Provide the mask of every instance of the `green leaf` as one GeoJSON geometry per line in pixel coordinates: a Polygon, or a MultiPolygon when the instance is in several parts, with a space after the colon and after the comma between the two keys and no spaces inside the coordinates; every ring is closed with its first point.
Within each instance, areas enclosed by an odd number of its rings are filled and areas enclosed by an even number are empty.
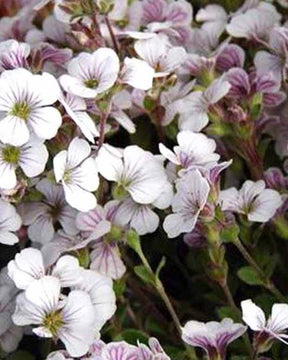
{"type": "Polygon", "coordinates": [[[261,277],[256,271],[255,269],[250,266],[246,266],[241,268],[240,268],[237,273],[238,277],[244,282],[247,284],[252,285],[264,285],[263,279],[261,277]]]}
{"type": "Polygon", "coordinates": [[[222,241],[228,243],[233,242],[238,237],[240,230],[237,224],[232,224],[228,226],[223,228],[221,231],[220,236],[222,241]]]}
{"type": "Polygon", "coordinates": [[[147,344],[149,337],[148,335],[141,331],[136,329],[126,329],[121,333],[116,336],[113,340],[119,341],[123,340],[133,345],[137,345],[138,340],[139,342],[147,344]]]}
{"type": "Polygon", "coordinates": [[[153,286],[155,283],[155,278],[154,274],[149,271],[145,266],[141,265],[134,267],[134,271],[138,277],[142,279],[143,282],[152,284],[153,286]]]}

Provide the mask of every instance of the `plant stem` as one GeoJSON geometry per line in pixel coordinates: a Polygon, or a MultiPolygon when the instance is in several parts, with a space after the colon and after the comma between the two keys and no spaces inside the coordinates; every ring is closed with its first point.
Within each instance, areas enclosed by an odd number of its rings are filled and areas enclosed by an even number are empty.
{"type": "Polygon", "coordinates": [[[266,288],[280,301],[282,302],[286,302],[286,299],[284,295],[278,290],[273,282],[269,279],[267,279],[267,277],[264,272],[259,266],[248,252],[241,242],[239,238],[235,239],[234,238],[234,243],[245,259],[257,272],[263,280],[266,288]]]}
{"type": "Polygon", "coordinates": [[[118,42],[116,38],[111,25],[109,20],[108,16],[105,16],[105,22],[106,24],[111,38],[115,52],[119,55],[119,49],[118,42]]]}

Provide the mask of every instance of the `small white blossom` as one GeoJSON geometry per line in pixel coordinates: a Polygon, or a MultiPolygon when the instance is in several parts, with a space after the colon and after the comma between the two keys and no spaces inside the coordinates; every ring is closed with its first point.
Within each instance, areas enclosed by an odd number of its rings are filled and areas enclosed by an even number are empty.
{"type": "Polygon", "coordinates": [[[120,66],[118,57],[114,50],[107,48],[100,48],[91,54],[87,53],[81,53],[75,58],[70,61],[68,65],[68,71],[69,75],[62,75],[59,80],[64,90],[67,92],[80,97],[89,98],[94,98],[98,95],[111,88],[115,83],[118,76],[120,66]]]}
{"type": "Polygon", "coordinates": [[[192,346],[200,347],[205,350],[210,360],[219,359],[224,359],[226,354],[226,349],[228,345],[236,339],[241,336],[245,333],[247,328],[243,325],[238,323],[234,323],[230,318],[224,318],[221,322],[217,322],[213,321],[205,323],[196,321],[188,321],[182,329],[182,339],[188,344],[192,346]]]}
{"type": "Polygon", "coordinates": [[[78,212],[67,204],[62,187],[54,184],[46,178],[37,183],[36,189],[46,197],[40,202],[29,202],[20,204],[19,209],[22,216],[23,222],[24,225],[28,226],[28,236],[32,241],[44,244],[50,241],[53,237],[55,232],[54,228],[54,224],[59,222],[63,228],[67,233],[74,234],[78,233],[75,225],[75,221],[77,213],[78,212]]]}
{"type": "Polygon", "coordinates": [[[270,52],[262,50],[257,52],[255,56],[254,61],[256,67],[257,73],[262,74],[272,73],[280,84],[283,77],[284,81],[286,78],[287,56],[288,40],[287,42],[288,31],[287,27],[281,27],[275,26],[270,33],[269,40],[269,46],[272,51],[270,52]]]}
{"type": "Polygon", "coordinates": [[[137,146],[128,146],[123,150],[123,154],[120,150],[104,144],[101,148],[96,159],[99,171],[107,180],[116,182],[118,186],[118,191],[123,193],[128,192],[135,202],[142,204],[149,204],[156,200],[160,195],[167,181],[167,179],[162,161],[161,161],[149,152],[144,150],[137,146]]]}
{"type": "Polygon", "coordinates": [[[153,36],[149,39],[139,40],[135,43],[135,50],[138,55],[143,59],[156,71],[155,76],[159,77],[168,75],[173,72],[178,68],[185,62],[186,58],[186,50],[182,47],[176,47],[171,45],[168,39],[165,35],[162,34],[153,36]]]}
{"type": "MultiPolygon", "coordinates": [[[[8,264],[8,275],[14,282],[17,288],[26,290],[35,280],[43,278],[49,272],[45,267],[43,256],[40,250],[32,248],[26,248],[16,255],[14,260],[11,260],[8,264]]],[[[75,257],[69,255],[65,255],[58,260],[51,274],[59,279],[62,287],[65,287],[74,285],[80,281],[79,262],[75,257]]]]}
{"type": "Polygon", "coordinates": [[[163,209],[168,208],[171,204],[173,197],[173,189],[171,184],[167,182],[158,198],[151,204],[146,205],[137,203],[130,197],[128,197],[121,202],[118,207],[117,211],[115,215],[115,222],[123,227],[127,227],[134,229],[139,235],[143,235],[155,232],[159,225],[159,218],[158,214],[154,210],[154,208],[163,209]]]}
{"type": "Polygon", "coordinates": [[[0,70],[4,69],[8,70],[13,69],[20,67],[24,67],[27,63],[27,57],[29,56],[30,52],[30,48],[29,44],[25,43],[20,43],[14,39],[10,39],[8,40],[0,43],[0,70]]]}
{"type": "Polygon", "coordinates": [[[95,123],[86,111],[87,107],[85,100],[83,98],[68,93],[65,98],[61,96],[60,100],[65,109],[67,113],[80,129],[83,134],[90,142],[95,143],[94,138],[99,136],[99,132],[96,127],[95,123]]]}
{"type": "Polygon", "coordinates": [[[219,200],[221,204],[222,210],[235,212],[241,214],[245,214],[249,221],[258,222],[267,222],[273,217],[277,209],[281,206],[282,202],[280,194],[276,191],[271,189],[265,189],[265,183],[262,179],[256,182],[247,179],[240,190],[233,188],[221,191],[219,200]]]}
{"type": "MultiPolygon", "coordinates": [[[[131,109],[132,106],[131,97],[130,93],[126,90],[122,90],[114,95],[112,98],[112,103],[110,115],[108,116],[116,120],[124,129],[130,133],[135,133],[136,131],[136,127],[132,120],[129,117],[125,111],[131,109]]],[[[145,82],[150,82],[149,78],[145,78],[145,82]]],[[[152,87],[152,83],[151,81],[151,85],[152,87]]]]}
{"type": "Polygon", "coordinates": [[[37,336],[59,339],[64,343],[67,350],[72,357],[79,357],[85,354],[88,350],[94,339],[94,332],[95,312],[90,297],[86,292],[78,290],[74,290],[70,292],[66,299],[60,300],[60,282],[56,277],[50,276],[46,276],[31,283],[27,290],[18,295],[16,302],[16,309],[12,317],[15,324],[20,326],[31,325],[39,325],[32,330],[37,336]]]}
{"type": "Polygon", "coordinates": [[[198,12],[196,16],[196,22],[202,22],[203,24],[201,28],[211,35],[215,38],[212,42],[217,43],[220,36],[225,29],[228,20],[228,16],[225,10],[222,6],[215,4],[208,4],[205,8],[201,8],[198,12]]]}
{"type": "Polygon", "coordinates": [[[80,242],[79,246],[91,243],[92,249],[90,254],[91,260],[90,268],[99,272],[100,273],[113,279],[120,279],[126,270],[126,268],[121,258],[118,246],[116,241],[122,240],[122,229],[118,226],[118,222],[114,221],[119,209],[119,201],[110,201],[103,207],[97,205],[95,209],[89,211],[84,213],[79,213],[76,220],[76,224],[82,235],[83,235],[84,241],[80,242]],[[106,234],[107,236],[107,242],[106,239],[106,234]]]}
{"type": "Polygon", "coordinates": [[[91,254],[90,252],[91,262],[90,267],[91,269],[100,273],[112,279],[121,279],[126,271],[126,267],[121,258],[121,255],[118,247],[116,243],[110,243],[110,244],[103,239],[99,238],[99,239],[92,242],[91,247],[91,254]]]}
{"type": "Polygon", "coordinates": [[[185,108],[181,100],[187,96],[193,88],[195,84],[195,80],[186,83],[180,82],[182,81],[177,81],[175,85],[171,87],[166,91],[161,93],[160,101],[162,106],[165,108],[165,113],[164,117],[162,121],[163,126],[169,125],[178,115],[181,120],[181,114],[186,112],[185,108]]]}
{"type": "Polygon", "coordinates": [[[42,139],[50,139],[55,136],[61,124],[62,120],[60,112],[51,105],[59,99],[60,93],[60,88],[55,78],[46,72],[41,75],[34,75],[24,68],[4,71],[1,75],[0,80],[1,93],[0,98],[0,141],[16,146],[21,146],[29,140],[31,131],[42,139]]]}
{"type": "Polygon", "coordinates": [[[148,90],[152,88],[153,82],[153,78],[155,74],[155,70],[146,62],[142,60],[135,58],[130,58],[126,57],[124,60],[124,64],[123,68],[121,72],[121,82],[128,84],[133,87],[137,89],[144,90],[148,90]]]}
{"type": "Polygon", "coordinates": [[[250,9],[243,13],[238,14],[232,18],[231,22],[226,26],[227,31],[230,35],[238,38],[257,39],[266,39],[273,27],[278,24],[278,23],[281,18],[281,16],[273,5],[266,2],[261,2],[261,5],[255,8],[250,9]]]}
{"type": "Polygon", "coordinates": [[[177,192],[172,202],[172,206],[173,214],[168,215],[164,220],[163,227],[170,239],[176,237],[182,233],[190,233],[194,228],[200,213],[203,209],[207,201],[210,189],[208,182],[197,169],[196,170],[192,170],[176,182],[176,188],[177,192]]]}
{"type": "Polygon", "coordinates": [[[208,114],[210,105],[214,105],[227,95],[231,87],[228,81],[225,81],[224,76],[213,81],[205,91],[194,91],[192,92],[184,98],[178,101],[178,107],[184,109],[179,118],[179,128],[182,130],[190,130],[196,132],[200,131],[208,124],[209,120],[208,114]]]}
{"type": "Polygon", "coordinates": [[[96,206],[96,197],[91,192],[95,191],[98,188],[99,182],[98,174],[95,162],[91,157],[89,157],[91,150],[89,144],[84,140],[75,137],[70,144],[67,151],[63,150],[55,156],[53,160],[55,177],[57,182],[61,182],[63,186],[66,200],[73,207],[81,211],[88,211],[96,206]]]}
{"type": "Polygon", "coordinates": [[[15,187],[17,183],[16,170],[20,167],[23,171],[26,176],[30,178],[35,177],[39,175],[44,171],[49,155],[45,145],[44,145],[42,140],[38,139],[32,136],[28,142],[21,146],[15,146],[0,142],[0,188],[7,189],[11,189],[15,187]]]}
{"type": "Polygon", "coordinates": [[[93,307],[94,307],[95,317],[94,327],[96,331],[99,331],[107,321],[112,317],[116,310],[116,298],[115,294],[113,290],[113,283],[111,279],[107,277],[97,273],[91,270],[82,270],[81,275],[82,281],[77,284],[73,289],[81,290],[89,294],[93,307]]]}
{"type": "Polygon", "coordinates": [[[164,156],[174,164],[180,166],[184,169],[199,168],[207,168],[211,167],[216,164],[220,157],[219,155],[215,153],[216,145],[215,141],[213,139],[209,139],[206,135],[192,132],[193,131],[182,131],[177,134],[177,140],[179,145],[173,148],[174,152],[170,150],[164,145],[161,142],[159,146],[160,153],[164,156]]]}
{"type": "Polygon", "coordinates": [[[11,204],[4,201],[0,199],[0,243],[7,245],[13,245],[19,241],[17,236],[12,232],[18,231],[21,225],[21,218],[17,213],[15,209],[11,204]]]}
{"type": "Polygon", "coordinates": [[[285,332],[288,328],[288,304],[274,304],[270,316],[267,321],[265,315],[262,309],[253,303],[252,300],[249,299],[241,302],[242,313],[243,321],[254,331],[259,333],[262,342],[269,342],[271,347],[271,340],[276,339],[288,344],[287,340],[288,336],[285,332]]]}

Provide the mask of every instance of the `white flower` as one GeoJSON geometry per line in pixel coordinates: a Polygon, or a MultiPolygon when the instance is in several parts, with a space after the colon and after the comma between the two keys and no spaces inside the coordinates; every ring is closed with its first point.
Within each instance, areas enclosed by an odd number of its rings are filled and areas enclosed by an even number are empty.
{"type": "Polygon", "coordinates": [[[180,131],[177,136],[177,140],[179,145],[173,148],[174,152],[170,150],[164,145],[161,142],[159,146],[160,153],[173,163],[180,166],[184,169],[197,168],[207,168],[211,167],[216,164],[220,157],[219,155],[215,153],[216,145],[215,141],[213,139],[209,139],[206,135],[192,132],[192,131],[180,131]]]}
{"type": "MultiPolygon", "coordinates": [[[[53,239],[49,242],[45,244],[41,249],[45,266],[47,268],[53,265],[62,254],[66,252],[72,251],[72,250],[81,248],[80,245],[84,241],[83,237],[79,234],[74,235],[70,235],[66,234],[63,230],[58,230],[53,239]]],[[[84,248],[85,246],[88,244],[84,244],[84,248]]]]}
{"type": "MultiPolygon", "coordinates": [[[[111,113],[110,111],[109,117],[113,118],[126,130],[130,133],[134,133],[136,132],[136,128],[134,123],[133,122],[129,117],[124,110],[128,110],[132,108],[131,96],[129,92],[125,89],[121,91],[116,93],[112,98],[111,113]]],[[[144,81],[149,81],[151,80],[147,79],[144,81]]]]}
{"type": "Polygon", "coordinates": [[[68,63],[68,71],[69,75],[62,75],[59,80],[65,91],[77,96],[87,98],[94,98],[99,94],[111,88],[114,84],[118,76],[120,66],[118,57],[114,50],[107,48],[100,48],[91,54],[87,53],[81,53],[75,58],[68,63]]]}
{"type": "Polygon", "coordinates": [[[176,188],[177,192],[172,202],[172,206],[173,214],[168,215],[164,220],[163,227],[170,239],[176,237],[182,233],[186,233],[191,232],[194,228],[201,210],[203,210],[208,198],[210,187],[206,179],[202,176],[198,169],[190,171],[176,182],[176,188]]]}
{"type": "Polygon", "coordinates": [[[94,122],[91,118],[86,111],[87,107],[85,100],[80,97],[72,95],[68,93],[65,98],[63,97],[60,98],[60,101],[64,107],[67,113],[80,129],[84,136],[90,141],[94,144],[94,138],[99,136],[99,131],[98,131],[94,122]]]}
{"type": "Polygon", "coordinates": [[[143,235],[145,234],[154,232],[158,228],[159,222],[159,218],[157,214],[152,210],[150,205],[145,205],[134,202],[132,198],[129,197],[123,201],[118,210],[116,216],[116,221],[123,226],[127,225],[131,228],[136,230],[139,235],[143,235]]]}
{"type": "Polygon", "coordinates": [[[0,243],[7,245],[13,245],[18,242],[18,238],[13,232],[18,231],[21,225],[21,218],[16,212],[15,208],[11,204],[4,201],[0,199],[0,243]]]}
{"type": "MultiPolygon", "coordinates": [[[[118,123],[116,126],[119,124],[126,130],[130,133],[135,133],[136,127],[132,120],[129,117],[126,112],[126,111],[131,109],[132,105],[131,100],[131,95],[128,90],[124,89],[115,94],[111,98],[109,113],[108,118],[114,119],[118,123]]],[[[90,99],[89,104],[90,111],[95,115],[101,117],[102,113],[101,109],[96,106],[95,101],[91,100],[90,99]]],[[[105,130],[105,134],[111,130],[111,125],[106,123],[105,130]]]]}
{"type": "Polygon", "coordinates": [[[179,128],[182,130],[190,130],[196,132],[200,131],[208,124],[209,120],[208,114],[209,110],[209,106],[215,104],[223,98],[229,91],[231,86],[230,86],[229,82],[224,80],[224,76],[213,81],[205,91],[194,91],[181,100],[178,101],[178,107],[186,110],[180,113],[179,122],[179,128]]]}
{"type": "Polygon", "coordinates": [[[40,202],[33,202],[21,203],[18,209],[21,213],[24,225],[28,226],[28,236],[32,241],[44,244],[50,241],[53,237],[55,232],[54,228],[54,224],[59,222],[67,233],[72,234],[76,234],[77,230],[75,222],[77,211],[69,206],[65,200],[64,192],[62,187],[54,184],[46,178],[37,183],[36,189],[46,197],[40,202]]]}
{"type": "Polygon", "coordinates": [[[128,227],[136,230],[139,235],[144,235],[149,233],[153,233],[158,228],[159,222],[159,217],[153,209],[155,207],[159,209],[164,209],[168,208],[171,204],[173,197],[173,189],[171,184],[168,181],[163,188],[161,193],[157,199],[151,204],[146,205],[137,203],[130,197],[128,197],[121,202],[118,207],[117,211],[115,215],[115,222],[123,227],[128,227]]]}
{"type": "Polygon", "coordinates": [[[50,337],[55,339],[59,339],[64,343],[67,350],[72,357],[79,357],[85,354],[88,350],[94,339],[94,330],[95,312],[89,295],[83,291],[77,290],[71,291],[65,300],[60,301],[60,282],[57,278],[50,276],[46,276],[31,283],[27,290],[19,295],[16,300],[16,309],[12,317],[15,324],[20,326],[31,325],[39,325],[32,331],[40,337],[50,337]]]}
{"type": "Polygon", "coordinates": [[[0,97],[0,140],[5,143],[8,143],[15,146],[20,146],[24,144],[29,140],[31,131],[37,135],[40,139],[51,139],[56,135],[57,131],[61,124],[62,120],[60,112],[51,105],[59,99],[60,93],[60,88],[55,78],[46,72],[41,75],[34,75],[27,70],[20,68],[18,69],[5,71],[1,74],[0,81],[1,92],[0,97]]]}
{"type": "Polygon", "coordinates": [[[77,222],[80,229],[82,229],[81,236],[80,234],[72,236],[67,234],[62,231],[58,231],[53,240],[45,245],[41,250],[43,254],[46,267],[53,265],[55,262],[63,253],[80,249],[90,246],[91,248],[90,258],[91,258],[90,268],[100,273],[113,279],[120,279],[126,270],[126,268],[121,258],[117,244],[113,241],[113,237],[109,233],[111,229],[111,224],[102,218],[103,212],[98,210],[103,208],[96,206],[98,207],[86,213],[80,213],[77,222]],[[108,234],[108,241],[106,241],[105,235],[108,234]]]}
{"type": "Polygon", "coordinates": [[[83,291],[89,294],[92,304],[94,308],[95,316],[94,327],[96,331],[99,331],[107,321],[112,317],[116,310],[116,297],[113,290],[113,283],[111,279],[96,272],[91,270],[83,270],[81,273],[82,281],[77,284],[74,289],[83,291]]]}
{"type": "Polygon", "coordinates": [[[121,258],[121,255],[118,247],[116,243],[111,242],[107,242],[104,238],[100,238],[92,242],[92,250],[90,254],[91,261],[90,268],[112,279],[119,279],[123,276],[126,271],[126,267],[121,258]]]}
{"type": "Polygon", "coordinates": [[[213,43],[217,43],[220,36],[225,29],[228,20],[228,16],[225,10],[222,6],[215,4],[208,4],[205,8],[201,8],[198,12],[196,16],[196,22],[204,22],[201,28],[214,37],[213,43]]]}
{"type": "Polygon", "coordinates": [[[37,139],[34,135],[28,142],[21,146],[15,146],[0,142],[0,188],[7,189],[11,189],[15,187],[17,183],[16,171],[19,166],[23,171],[26,176],[30,178],[40,175],[44,171],[49,155],[45,145],[43,144],[43,140],[37,139]]]}
{"type": "Polygon", "coordinates": [[[271,189],[265,189],[265,183],[262,179],[256,182],[247,179],[239,191],[235,188],[231,188],[223,191],[221,191],[219,201],[223,211],[230,211],[246,215],[249,221],[258,222],[267,222],[273,217],[277,209],[281,206],[282,202],[280,194],[276,191],[271,189]]]}
{"type": "Polygon", "coordinates": [[[271,53],[266,51],[258,51],[254,58],[254,62],[256,67],[257,73],[262,74],[266,74],[271,72],[280,84],[283,76],[284,81],[286,78],[286,70],[288,41],[287,40],[288,31],[287,27],[279,27],[275,26],[270,33],[269,39],[269,43],[270,49],[272,49],[271,53]]]}
{"type": "Polygon", "coordinates": [[[35,279],[39,279],[45,275],[45,270],[42,255],[40,251],[32,248],[28,248],[21,251],[20,253],[16,254],[15,259],[10,261],[8,264],[8,274],[15,284],[17,288],[22,289],[26,289],[35,279]]]}
{"type": "Polygon", "coordinates": [[[64,150],[59,153],[54,157],[53,161],[55,177],[57,182],[61,182],[63,186],[66,200],[73,207],[81,211],[88,211],[96,206],[96,197],[90,193],[94,191],[98,188],[99,182],[98,174],[95,162],[91,157],[89,157],[91,150],[89,144],[84,140],[78,138],[74,138],[69,145],[68,151],[64,150]]]}
{"type": "MultiPolygon", "coordinates": [[[[131,345],[124,341],[117,341],[106,344],[99,340],[94,342],[89,351],[90,357],[94,359],[109,360],[125,360],[129,359],[146,360],[170,360],[170,358],[164,351],[158,340],[155,338],[149,338],[148,345],[143,344],[138,341],[137,346],[131,345]]],[[[60,360],[68,359],[66,357],[59,357],[60,360]]],[[[56,357],[51,358],[51,360],[59,360],[56,357]]]]}
{"type": "Polygon", "coordinates": [[[146,62],[142,60],[135,58],[130,58],[126,57],[124,60],[124,65],[121,73],[121,81],[126,84],[128,84],[133,87],[137,89],[144,90],[149,90],[153,85],[153,78],[155,74],[155,70],[146,62]]]}
{"type": "Polygon", "coordinates": [[[135,49],[136,53],[150,65],[156,72],[156,77],[169,75],[171,73],[181,66],[181,64],[185,62],[186,58],[186,50],[182,47],[173,47],[166,36],[162,34],[153,36],[149,39],[140,40],[136,41],[135,45],[135,49]]]}
{"type": "Polygon", "coordinates": [[[188,344],[192,346],[200,347],[205,350],[208,356],[209,360],[218,359],[224,359],[226,354],[226,349],[229,343],[233,341],[244,334],[247,328],[243,325],[238,323],[234,323],[230,318],[224,318],[221,322],[217,322],[213,321],[205,323],[196,321],[188,321],[182,329],[182,339],[188,344]]]}
{"type": "Polygon", "coordinates": [[[107,180],[116,182],[118,186],[117,192],[124,194],[128,192],[136,203],[147,204],[154,202],[158,196],[159,197],[167,181],[167,179],[162,161],[147,151],[145,151],[136,145],[128,146],[122,152],[112,146],[104,145],[101,148],[96,159],[99,171],[107,180]]]}
{"type": "Polygon", "coordinates": [[[8,70],[20,67],[24,67],[27,63],[27,57],[29,56],[30,52],[30,48],[29,44],[25,43],[20,43],[14,39],[10,39],[8,40],[0,43],[0,70],[4,69],[8,70]]]}
{"type": "Polygon", "coordinates": [[[287,344],[288,344],[287,340],[288,336],[285,332],[288,328],[288,304],[273,304],[272,311],[270,316],[267,321],[265,315],[262,309],[253,303],[251,299],[249,299],[241,302],[242,314],[243,321],[254,331],[259,332],[260,345],[266,350],[272,345],[270,340],[277,339],[287,344]],[[262,346],[265,344],[266,342],[266,346],[262,346]]]}
{"type": "Polygon", "coordinates": [[[160,101],[162,106],[165,108],[165,114],[162,122],[163,126],[170,124],[179,114],[180,119],[183,112],[185,115],[185,109],[182,104],[181,100],[186,97],[193,88],[195,84],[195,80],[184,83],[178,80],[173,87],[169,87],[167,91],[161,93],[160,101]]]}
{"type": "Polygon", "coordinates": [[[91,260],[90,268],[99,272],[104,275],[114,279],[120,279],[126,270],[126,268],[121,258],[119,250],[116,242],[122,240],[123,235],[122,230],[115,221],[115,217],[118,211],[119,205],[119,201],[110,201],[103,207],[97,205],[95,209],[89,211],[84,213],[79,213],[76,220],[76,224],[84,238],[84,241],[80,242],[79,246],[87,245],[90,242],[92,246],[92,250],[90,254],[91,260]]]}
{"type": "MultiPolygon", "coordinates": [[[[26,290],[35,280],[40,279],[46,275],[47,271],[44,265],[44,260],[40,250],[32,248],[26,248],[16,255],[14,260],[11,260],[8,264],[8,275],[14,282],[17,288],[26,290]]],[[[51,274],[59,279],[62,287],[65,287],[74,285],[80,281],[79,262],[75,257],[69,255],[65,255],[58,260],[51,274]]]]}
{"type": "Polygon", "coordinates": [[[230,35],[238,38],[257,39],[265,39],[274,26],[281,20],[281,16],[273,5],[265,2],[261,2],[261,4],[256,8],[249,9],[245,13],[234,16],[231,21],[226,27],[227,31],[230,35]]]}

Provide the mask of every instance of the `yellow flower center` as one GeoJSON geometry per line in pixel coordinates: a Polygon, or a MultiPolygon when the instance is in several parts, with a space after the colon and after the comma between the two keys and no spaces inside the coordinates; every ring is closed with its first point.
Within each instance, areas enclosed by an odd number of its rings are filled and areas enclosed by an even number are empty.
{"type": "Polygon", "coordinates": [[[6,145],[2,150],[2,157],[5,162],[15,165],[17,165],[19,161],[20,153],[20,149],[17,147],[10,145],[6,145]]]}
{"type": "Polygon", "coordinates": [[[15,103],[12,109],[11,114],[11,115],[16,116],[24,120],[27,120],[28,117],[30,112],[30,106],[25,102],[21,102],[19,103],[15,103]]]}
{"type": "Polygon", "coordinates": [[[87,87],[93,89],[96,87],[97,87],[98,83],[98,80],[96,79],[88,79],[84,81],[84,83],[86,86],[87,87]]]}
{"type": "Polygon", "coordinates": [[[51,332],[53,336],[56,336],[59,330],[63,325],[64,323],[62,319],[62,315],[60,311],[56,311],[50,314],[47,314],[42,324],[43,326],[51,332]]]}

